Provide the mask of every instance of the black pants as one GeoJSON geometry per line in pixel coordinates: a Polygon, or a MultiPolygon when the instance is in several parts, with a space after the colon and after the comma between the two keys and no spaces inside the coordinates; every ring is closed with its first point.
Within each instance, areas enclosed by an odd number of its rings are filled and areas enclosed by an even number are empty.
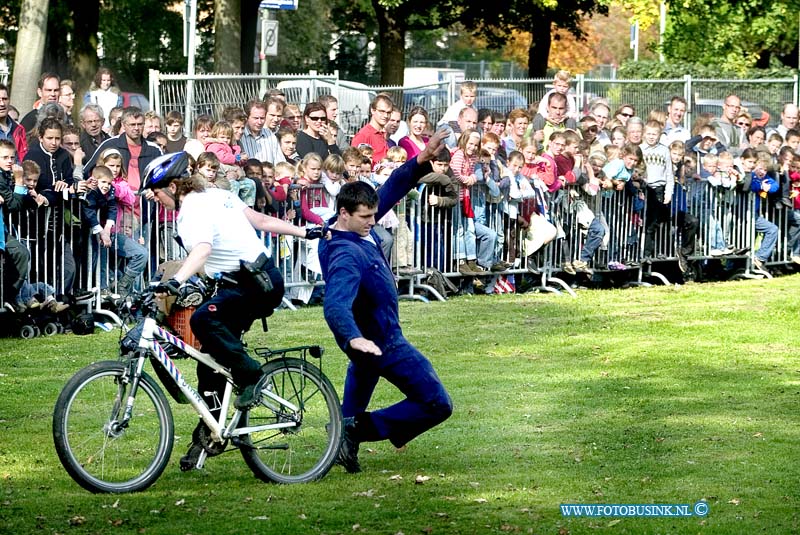
{"type": "Polygon", "coordinates": [[[7,236],[5,254],[7,261],[4,268],[4,292],[3,296],[5,301],[13,304],[28,274],[29,264],[29,254],[26,248],[14,237],[7,236]]]}
{"type": "Polygon", "coordinates": [[[693,215],[686,212],[678,212],[676,222],[680,232],[681,244],[680,253],[685,257],[693,255],[695,251],[695,245],[696,239],[699,229],[699,219],[693,215]]]}
{"type": "Polygon", "coordinates": [[[662,185],[654,188],[648,187],[647,190],[646,200],[647,206],[646,210],[645,233],[646,234],[643,255],[645,257],[653,257],[655,246],[654,241],[656,230],[660,224],[667,221],[669,212],[668,206],[664,204],[664,195],[665,189],[662,185]]]}
{"type": "MultiPolygon", "coordinates": [[[[226,286],[218,289],[215,295],[197,309],[190,319],[190,324],[193,332],[202,345],[202,351],[214,357],[217,362],[230,369],[235,384],[241,388],[254,383],[259,379],[261,364],[250,356],[244,346],[241,338],[243,333],[248,330],[255,319],[267,316],[279,305],[284,293],[284,285],[282,277],[276,268],[271,265],[265,268],[274,286],[273,290],[265,294],[243,284],[226,286]]],[[[198,364],[198,389],[211,409],[213,405],[213,396],[205,396],[204,392],[217,392],[220,397],[224,391],[225,381],[223,377],[202,364],[198,364]]]]}

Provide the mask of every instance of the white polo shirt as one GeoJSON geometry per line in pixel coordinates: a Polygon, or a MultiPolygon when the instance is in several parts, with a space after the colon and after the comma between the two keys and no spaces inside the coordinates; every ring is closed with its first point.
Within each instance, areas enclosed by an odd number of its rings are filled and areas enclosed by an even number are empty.
{"type": "Polygon", "coordinates": [[[190,252],[198,243],[209,243],[211,247],[211,254],[205,262],[205,271],[210,277],[219,272],[234,272],[240,269],[240,258],[251,263],[262,253],[267,254],[266,248],[245,215],[246,206],[239,198],[228,191],[219,189],[210,189],[200,193],[194,192],[184,196],[177,219],[178,232],[186,249],[190,252]]]}

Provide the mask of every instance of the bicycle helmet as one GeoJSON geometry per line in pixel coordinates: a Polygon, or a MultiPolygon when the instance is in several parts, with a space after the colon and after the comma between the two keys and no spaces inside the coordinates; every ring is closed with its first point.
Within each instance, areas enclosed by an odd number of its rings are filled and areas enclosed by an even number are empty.
{"type": "Polygon", "coordinates": [[[140,194],[147,189],[159,189],[167,187],[172,180],[190,176],[188,164],[189,162],[189,157],[187,153],[183,151],[181,152],[165,154],[155,159],[147,165],[141,185],[140,194]]]}

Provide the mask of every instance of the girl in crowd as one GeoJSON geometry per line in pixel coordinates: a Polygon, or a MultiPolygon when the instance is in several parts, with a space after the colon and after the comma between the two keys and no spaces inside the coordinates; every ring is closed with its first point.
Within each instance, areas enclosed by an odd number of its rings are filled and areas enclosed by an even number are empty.
{"type": "Polygon", "coordinates": [[[408,158],[413,158],[423,150],[427,144],[429,137],[425,134],[428,127],[429,118],[425,109],[419,105],[409,110],[407,122],[408,120],[409,134],[399,140],[398,146],[402,148],[406,151],[408,158]]]}

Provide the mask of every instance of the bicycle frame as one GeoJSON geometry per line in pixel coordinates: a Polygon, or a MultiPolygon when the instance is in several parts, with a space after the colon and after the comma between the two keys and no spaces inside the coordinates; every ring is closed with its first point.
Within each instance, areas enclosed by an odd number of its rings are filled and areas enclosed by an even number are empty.
{"type": "MultiPolygon", "coordinates": [[[[230,406],[233,388],[232,377],[228,369],[216,362],[210,355],[203,353],[188,345],[181,339],[161,328],[153,318],[146,318],[138,345],[140,350],[121,426],[125,426],[131,417],[139,379],[142,373],[147,355],[154,355],[159,363],[166,371],[210,430],[214,439],[222,441],[244,435],[266,430],[296,427],[298,423],[291,421],[237,428],[243,412],[237,409],[230,421],[226,423],[228,410],[230,406]],[[221,403],[219,420],[215,419],[205,401],[197,390],[187,383],[183,375],[162,346],[160,340],[169,343],[179,348],[190,357],[224,376],[227,380],[221,403]]],[[[272,400],[280,405],[293,411],[300,411],[299,407],[266,389],[262,394],[264,397],[262,401],[272,400]]],[[[197,467],[202,467],[207,452],[203,451],[197,467]]]]}

